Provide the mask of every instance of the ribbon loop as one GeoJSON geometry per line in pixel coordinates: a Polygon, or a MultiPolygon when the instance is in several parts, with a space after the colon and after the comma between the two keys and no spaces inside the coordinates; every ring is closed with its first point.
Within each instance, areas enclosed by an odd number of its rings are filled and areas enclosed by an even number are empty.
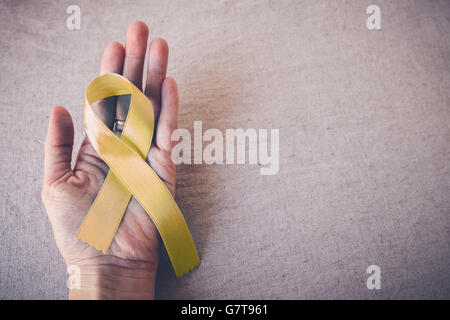
{"type": "Polygon", "coordinates": [[[88,87],[86,94],[84,112],[84,124],[87,135],[94,148],[110,169],[105,181],[88,213],[78,231],[76,237],[106,253],[128,205],[132,195],[135,197],[153,221],[164,243],[175,272],[177,276],[181,276],[199,264],[200,260],[188,227],[180,210],[168,189],[145,160],[152,142],[154,127],[154,115],[153,106],[146,96],[127,79],[117,74],[105,74],[93,80],[88,87]],[[108,97],[127,94],[131,95],[130,105],[127,118],[120,138],[115,135],[97,116],[90,105],[94,102],[108,97]]]}

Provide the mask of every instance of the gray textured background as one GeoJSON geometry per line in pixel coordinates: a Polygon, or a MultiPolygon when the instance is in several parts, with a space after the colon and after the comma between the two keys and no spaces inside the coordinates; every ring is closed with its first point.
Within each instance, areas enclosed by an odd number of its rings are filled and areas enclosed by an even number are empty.
{"type": "Polygon", "coordinates": [[[280,172],[274,176],[261,176],[256,165],[180,165],[178,173],[177,200],[187,219],[202,258],[200,268],[180,279],[175,279],[166,260],[162,264],[157,286],[159,298],[450,298],[450,35],[450,1],[128,1],[70,1],[2,1],[0,17],[1,175],[0,251],[0,298],[66,298],[65,268],[52,236],[51,228],[40,200],[44,140],[50,111],[54,105],[65,105],[70,111],[76,124],[76,143],[82,140],[82,103],[86,85],[97,75],[103,48],[112,40],[124,41],[127,25],[138,18],[150,24],[151,37],[165,37],[170,45],[169,74],[179,81],[181,105],[180,126],[193,131],[193,120],[203,120],[203,128],[280,128],[280,172]],[[366,7],[371,4],[380,5],[382,15],[382,31],[369,31],[366,27],[366,7]],[[372,264],[381,266],[382,290],[371,291],[366,288],[366,267],[372,264]],[[66,7],[78,3],[82,13],[81,30],[70,31],[66,27],[66,7]]]}

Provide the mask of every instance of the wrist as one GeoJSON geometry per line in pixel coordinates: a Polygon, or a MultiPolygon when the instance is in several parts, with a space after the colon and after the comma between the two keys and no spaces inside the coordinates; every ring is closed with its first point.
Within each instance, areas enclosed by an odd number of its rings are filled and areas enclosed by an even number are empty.
{"type": "Polygon", "coordinates": [[[70,264],[79,267],[79,272],[80,279],[78,288],[71,288],[69,292],[69,299],[154,299],[154,289],[157,265],[144,261],[140,261],[128,260],[106,255],[97,257],[87,260],[83,260],[70,264]]]}

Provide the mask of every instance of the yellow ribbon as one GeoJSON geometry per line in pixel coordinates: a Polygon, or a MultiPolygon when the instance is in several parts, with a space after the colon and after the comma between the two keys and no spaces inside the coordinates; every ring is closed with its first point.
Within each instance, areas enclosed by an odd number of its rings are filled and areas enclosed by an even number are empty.
{"type": "Polygon", "coordinates": [[[180,210],[168,189],[145,160],[152,142],[154,127],[154,111],[151,103],[144,94],[127,79],[117,74],[105,74],[93,80],[88,87],[86,93],[84,111],[84,124],[87,135],[94,148],[110,169],[108,174],[96,198],[78,231],[76,237],[106,253],[121,221],[132,194],[149,215],[159,232],[167,251],[177,277],[181,276],[192,269],[201,262],[187,225],[180,210]],[[91,106],[96,101],[109,97],[131,94],[130,105],[127,118],[120,138],[115,135],[97,116],[91,106]]]}

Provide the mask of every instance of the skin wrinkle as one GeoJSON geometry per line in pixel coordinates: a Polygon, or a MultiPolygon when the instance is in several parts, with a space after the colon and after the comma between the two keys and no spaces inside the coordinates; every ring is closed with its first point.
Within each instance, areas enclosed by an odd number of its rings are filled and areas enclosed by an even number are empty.
{"type": "Polygon", "coordinates": [[[169,189],[174,196],[174,193],[175,187],[173,182],[168,180],[172,176],[174,176],[176,172],[176,168],[172,161],[170,157],[170,153],[168,151],[162,150],[160,148],[161,153],[151,153],[150,156],[150,162],[152,162],[152,156],[157,157],[154,162],[159,164],[158,168],[153,168],[158,171],[157,172],[161,179],[168,185],[169,189]],[[161,154],[165,152],[166,152],[166,156],[161,156],[161,154]],[[169,173],[168,175],[164,173],[169,173]]]}
{"type": "Polygon", "coordinates": [[[78,158],[77,163],[77,168],[73,169],[75,170],[73,171],[82,170],[81,166],[82,164],[91,165],[95,167],[101,171],[106,177],[107,172],[108,173],[109,169],[105,163],[100,159],[91,154],[85,153],[78,158]]]}

